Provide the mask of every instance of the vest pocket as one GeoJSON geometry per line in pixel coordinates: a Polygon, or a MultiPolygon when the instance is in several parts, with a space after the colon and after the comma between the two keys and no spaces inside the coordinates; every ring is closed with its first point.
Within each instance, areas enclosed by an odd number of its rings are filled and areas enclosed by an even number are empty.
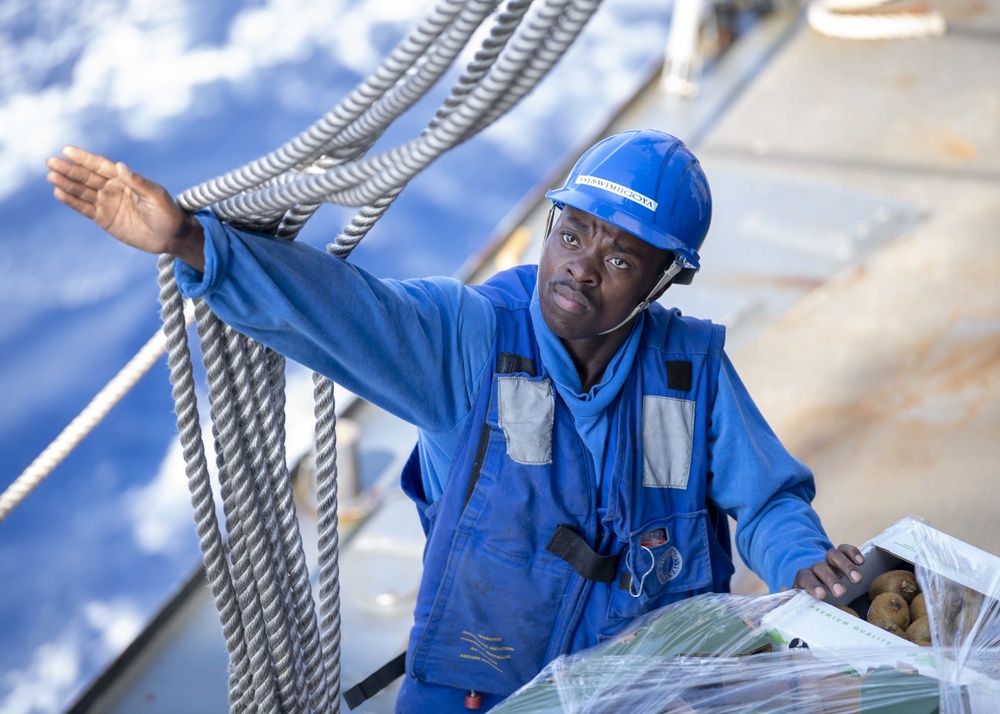
{"type": "Polygon", "coordinates": [[[476,537],[459,533],[450,556],[451,565],[439,587],[424,630],[413,652],[411,672],[418,680],[457,688],[491,693],[505,696],[530,680],[543,666],[559,608],[573,574],[570,568],[543,554],[538,559],[554,561],[546,568],[538,568],[535,562],[518,563],[488,548],[476,537]]]}
{"type": "Polygon", "coordinates": [[[622,556],[618,580],[612,583],[608,614],[609,623],[618,628],[621,624],[649,611],[705,591],[712,585],[712,574],[706,510],[688,513],[676,513],[671,516],[646,523],[631,535],[622,556]]]}
{"type": "Polygon", "coordinates": [[[554,416],[554,400],[549,379],[534,380],[518,376],[499,376],[498,381],[498,424],[505,434],[508,456],[516,462],[528,465],[546,465],[552,462],[552,439],[554,416]]]}

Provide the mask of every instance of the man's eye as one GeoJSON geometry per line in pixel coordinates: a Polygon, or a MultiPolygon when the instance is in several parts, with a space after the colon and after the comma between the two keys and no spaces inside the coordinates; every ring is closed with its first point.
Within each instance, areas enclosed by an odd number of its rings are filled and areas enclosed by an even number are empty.
{"type": "Polygon", "coordinates": [[[628,263],[622,259],[618,257],[614,257],[610,259],[610,263],[616,268],[625,269],[629,267],[628,263]]]}
{"type": "Polygon", "coordinates": [[[567,233],[562,233],[562,240],[566,243],[571,245],[575,245],[577,241],[575,236],[571,234],[567,233]]]}

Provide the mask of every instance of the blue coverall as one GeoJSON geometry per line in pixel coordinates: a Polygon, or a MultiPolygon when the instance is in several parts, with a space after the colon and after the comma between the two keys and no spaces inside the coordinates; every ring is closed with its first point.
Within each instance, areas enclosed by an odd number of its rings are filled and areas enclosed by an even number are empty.
{"type": "MultiPolygon", "coordinates": [[[[225,322],[418,427],[420,480],[426,504],[433,504],[446,492],[451,462],[483,418],[476,406],[495,369],[498,324],[494,304],[480,291],[448,278],[403,281],[379,280],[360,268],[307,246],[234,230],[205,212],[198,215],[206,234],[204,275],[179,262],[175,271],[184,294],[204,298],[225,322]]],[[[774,590],[793,583],[797,571],[822,559],[832,546],[810,504],[815,491],[812,474],[784,448],[763,419],[724,354],[720,358],[704,443],[696,444],[708,472],[726,476],[707,481],[706,500],[737,520],[735,543],[742,558],[774,590]]],[[[608,487],[615,454],[609,439],[619,394],[635,365],[636,355],[649,315],[640,315],[629,337],[607,367],[599,384],[584,395],[576,370],[565,348],[539,317],[531,322],[539,362],[579,436],[598,490],[608,487]]],[[[572,643],[574,647],[594,644],[585,638],[572,643]]],[[[510,690],[503,686],[492,690],[501,696],[510,690]]],[[[537,293],[529,306],[537,314],[537,293]]]]}

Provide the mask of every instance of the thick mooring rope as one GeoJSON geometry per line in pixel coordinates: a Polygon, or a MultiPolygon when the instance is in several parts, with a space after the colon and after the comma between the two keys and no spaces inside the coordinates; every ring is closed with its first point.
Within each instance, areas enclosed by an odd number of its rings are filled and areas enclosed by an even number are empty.
{"type": "MultiPolygon", "coordinates": [[[[338,712],[340,708],[340,600],[334,387],[328,379],[315,376],[319,560],[319,614],[314,604],[285,458],[283,359],[226,326],[199,300],[196,310],[206,372],[225,536],[218,521],[197,407],[190,353],[171,258],[160,261],[161,302],[177,416],[201,550],[230,655],[230,705],[233,712],[338,712]]],[[[442,0],[375,72],[308,131],[266,156],[181,194],[177,200],[187,211],[207,207],[231,223],[293,239],[321,204],[329,202],[362,207],[328,249],[346,258],[416,174],[444,152],[483,130],[531,91],[567,49],[596,10],[600,0],[543,0],[535,7],[530,0],[442,0]],[[492,15],[490,33],[423,132],[414,140],[365,158],[389,124],[413,104],[447,71],[474,33],[492,15]]]]}
{"type": "Polygon", "coordinates": [[[938,11],[870,13],[871,9],[886,4],[890,0],[813,0],[807,8],[807,19],[813,29],[827,36],[840,39],[869,40],[908,39],[934,36],[944,34],[946,27],[945,17],[938,11]]]}
{"type": "MultiPolygon", "coordinates": [[[[88,404],[0,495],[0,523],[4,520],[76,447],[107,415],[119,402],[157,362],[166,350],[166,329],[157,331],[114,377],[108,382],[88,404]]],[[[174,316],[184,312],[185,308],[180,302],[173,311],[174,316]]],[[[194,313],[192,308],[184,321],[185,326],[194,319],[194,313]]]]}

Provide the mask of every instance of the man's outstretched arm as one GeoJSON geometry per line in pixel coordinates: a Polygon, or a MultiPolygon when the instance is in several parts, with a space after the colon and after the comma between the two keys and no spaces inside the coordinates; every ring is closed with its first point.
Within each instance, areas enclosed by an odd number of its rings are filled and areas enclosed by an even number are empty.
{"type": "Polygon", "coordinates": [[[164,187],[131,170],[121,162],[116,163],[104,157],[76,147],[68,146],[63,149],[62,157],[53,156],[46,161],[48,181],[55,187],[54,195],[59,201],[84,215],[121,242],[149,253],[172,255],[200,272],[204,270],[204,232],[199,222],[179,207],[164,187]]]}
{"type": "Polygon", "coordinates": [[[790,454],[767,423],[747,391],[727,356],[723,355],[709,436],[712,471],[717,475],[710,483],[710,498],[738,521],[735,542],[742,558],[774,591],[792,587],[806,590],[821,600],[831,593],[835,598],[843,595],[845,582],[859,583],[862,576],[857,568],[865,559],[854,545],[832,546],[811,503],[815,493],[815,481],[809,469],[790,454]]]}
{"type": "Polygon", "coordinates": [[[486,371],[495,329],[493,309],[487,299],[455,279],[441,278],[402,281],[382,280],[342,259],[298,241],[291,242],[226,226],[207,211],[192,216],[179,208],[166,189],[119,164],[76,147],[66,147],[63,158],[48,159],[48,179],[55,187],[55,198],[94,221],[120,241],[147,252],[173,255],[178,286],[185,297],[203,298],[219,318],[237,330],[338,383],[383,408],[429,432],[448,433],[468,413],[486,371]]]}

